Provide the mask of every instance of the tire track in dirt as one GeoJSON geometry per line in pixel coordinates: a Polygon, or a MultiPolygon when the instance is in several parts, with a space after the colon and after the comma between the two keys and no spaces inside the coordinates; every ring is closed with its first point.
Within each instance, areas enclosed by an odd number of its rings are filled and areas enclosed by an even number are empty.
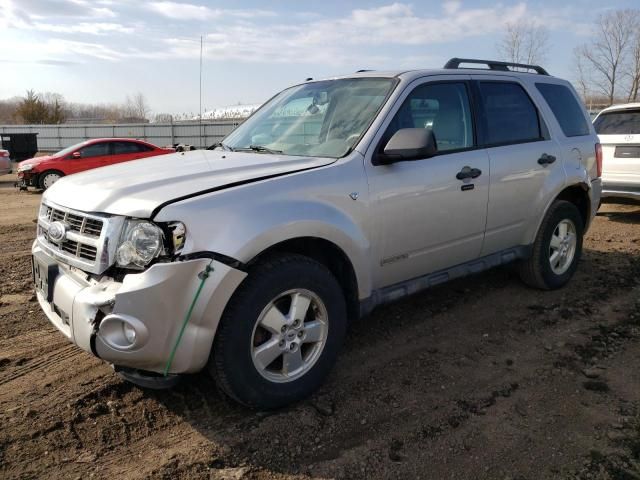
{"type": "Polygon", "coordinates": [[[77,357],[82,351],[74,345],[68,344],[65,346],[57,349],[42,356],[38,359],[29,361],[12,371],[7,375],[0,375],[0,386],[34,373],[41,374],[47,371],[52,365],[58,365],[67,360],[77,357]]]}

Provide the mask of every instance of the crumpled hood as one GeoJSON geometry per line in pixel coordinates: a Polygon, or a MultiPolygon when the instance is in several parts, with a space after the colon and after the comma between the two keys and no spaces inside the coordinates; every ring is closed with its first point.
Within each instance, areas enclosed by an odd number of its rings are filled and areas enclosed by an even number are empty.
{"type": "Polygon", "coordinates": [[[46,155],[48,156],[44,156],[36,157],[19,162],[18,167],[26,165],[33,165],[34,167],[46,161],[54,158],[54,156],[52,155],[46,155]]]}
{"type": "Polygon", "coordinates": [[[188,152],[162,155],[91,170],[62,178],[44,192],[43,199],[65,207],[87,212],[99,212],[143,218],[148,218],[155,208],[168,201],[203,191],[269,176],[284,174],[306,169],[328,165],[334,162],[333,158],[302,157],[256,153],[198,150],[188,152]]]}

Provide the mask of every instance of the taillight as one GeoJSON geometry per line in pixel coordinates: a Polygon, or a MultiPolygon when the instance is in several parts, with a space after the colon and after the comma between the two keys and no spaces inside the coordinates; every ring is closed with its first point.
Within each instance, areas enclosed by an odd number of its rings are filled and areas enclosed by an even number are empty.
{"type": "Polygon", "coordinates": [[[595,146],[596,163],[597,167],[597,176],[599,179],[602,175],[602,168],[603,158],[602,147],[600,143],[596,143],[595,146]]]}
{"type": "Polygon", "coordinates": [[[7,151],[0,151],[0,157],[9,157],[9,152],[7,151]]]}

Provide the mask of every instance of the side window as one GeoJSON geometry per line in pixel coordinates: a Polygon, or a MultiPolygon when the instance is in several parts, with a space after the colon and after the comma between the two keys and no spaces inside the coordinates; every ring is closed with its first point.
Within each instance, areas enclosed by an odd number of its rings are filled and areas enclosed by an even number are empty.
{"type": "Polygon", "coordinates": [[[133,142],[113,142],[114,150],[114,155],[125,154],[129,154],[146,152],[152,149],[144,145],[133,142]]]}
{"type": "Polygon", "coordinates": [[[85,147],[80,150],[81,158],[87,158],[99,156],[105,156],[109,155],[109,143],[105,142],[93,144],[85,147]]]}
{"type": "Polygon", "coordinates": [[[583,111],[575,97],[568,87],[562,85],[546,83],[536,83],[536,87],[542,95],[558,121],[565,136],[569,137],[578,136],[589,135],[590,132],[583,111]]]}
{"type": "Polygon", "coordinates": [[[499,145],[534,141],[542,139],[539,119],[537,109],[523,88],[518,83],[508,82],[480,81],[479,85],[480,93],[484,109],[483,115],[486,123],[486,135],[485,144],[490,145],[499,145]]]}
{"type": "Polygon", "coordinates": [[[449,83],[428,83],[416,87],[405,100],[390,124],[381,143],[385,145],[397,130],[405,128],[428,128],[433,130],[439,152],[464,149],[474,146],[473,126],[469,99],[465,83],[459,82],[449,83]]]}

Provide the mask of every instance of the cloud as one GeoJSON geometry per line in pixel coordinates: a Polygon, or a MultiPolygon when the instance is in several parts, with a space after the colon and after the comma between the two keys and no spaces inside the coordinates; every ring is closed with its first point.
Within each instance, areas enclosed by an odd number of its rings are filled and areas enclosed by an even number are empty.
{"type": "MultiPolygon", "coordinates": [[[[502,31],[505,23],[523,18],[527,13],[526,4],[522,3],[507,7],[500,5],[484,8],[463,9],[459,1],[449,1],[444,4],[442,12],[434,12],[431,16],[418,15],[410,5],[398,3],[367,9],[355,9],[345,18],[314,18],[295,24],[272,23],[268,24],[251,22],[214,24],[206,37],[205,51],[207,56],[214,59],[248,62],[311,63],[372,65],[392,62],[403,65],[407,63],[400,58],[394,59],[381,52],[389,47],[412,47],[433,45],[502,31]]],[[[171,57],[189,58],[199,55],[199,43],[197,39],[171,38],[164,41],[169,48],[162,54],[171,57]]],[[[407,52],[407,57],[417,58],[414,52],[407,52]]]]}
{"type": "Polygon", "coordinates": [[[0,58],[0,63],[23,64],[32,64],[54,66],[70,66],[77,65],[80,63],[75,61],[62,60],[50,59],[30,61],[31,60],[9,60],[0,58]]]}
{"type": "MultiPolygon", "coordinates": [[[[575,7],[541,8],[531,11],[525,2],[467,7],[462,0],[445,0],[439,9],[420,10],[407,3],[397,2],[375,7],[354,9],[346,15],[335,17],[305,12],[291,13],[283,21],[272,11],[256,9],[220,9],[201,4],[162,0],[146,3],[129,0],[0,0],[0,27],[4,20],[6,28],[39,32],[48,50],[34,50],[35,58],[47,59],[52,53],[56,58],[75,57],[114,61],[133,59],[191,59],[199,56],[199,38],[183,33],[196,30],[205,34],[205,56],[212,60],[254,63],[309,64],[333,66],[352,65],[376,68],[391,65],[402,67],[409,66],[412,60],[424,64],[433,46],[478,38],[501,35],[507,22],[525,21],[543,24],[551,30],[568,30],[576,34],[584,27],[576,21],[575,7]],[[136,19],[134,24],[110,20],[114,17],[136,19]],[[131,35],[135,40],[125,39],[120,35],[131,35]]],[[[14,46],[18,51],[27,49],[18,43],[14,46]]]]}
{"type": "Polygon", "coordinates": [[[64,62],[71,61],[77,64],[90,58],[108,61],[115,61],[127,57],[122,51],[97,42],[91,42],[54,38],[43,41],[35,40],[27,40],[20,38],[6,38],[2,40],[4,61],[11,62],[21,62],[27,59],[32,63],[44,63],[60,65],[64,62]]]}
{"type": "Polygon", "coordinates": [[[111,9],[104,6],[98,6],[94,3],[84,0],[0,0],[0,28],[8,28],[27,29],[34,28],[35,23],[45,23],[63,25],[79,20],[83,21],[114,18],[118,15],[111,9]]]}
{"type": "Polygon", "coordinates": [[[112,9],[105,6],[95,6],[95,2],[85,0],[3,0],[2,4],[11,5],[14,10],[19,10],[33,19],[38,19],[47,17],[98,18],[112,18],[117,15],[112,9]]]}
{"type": "Polygon", "coordinates": [[[117,23],[94,23],[84,22],[68,25],[53,24],[37,22],[33,24],[33,28],[40,31],[72,34],[77,33],[81,33],[95,35],[103,35],[111,33],[122,33],[126,34],[134,32],[134,28],[125,26],[117,23]]]}
{"type": "Polygon", "coordinates": [[[204,21],[227,16],[242,18],[250,18],[276,16],[274,12],[256,9],[247,10],[237,9],[213,9],[206,6],[186,3],[181,3],[170,1],[161,1],[157,2],[153,2],[148,5],[149,9],[165,17],[173,19],[177,21],[194,20],[204,21]]]}

